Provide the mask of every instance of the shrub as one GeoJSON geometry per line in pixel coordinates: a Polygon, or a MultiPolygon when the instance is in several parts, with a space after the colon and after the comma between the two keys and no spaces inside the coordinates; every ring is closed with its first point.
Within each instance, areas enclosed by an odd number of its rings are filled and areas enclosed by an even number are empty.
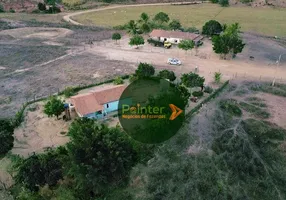
{"type": "Polygon", "coordinates": [[[112,38],[112,40],[115,40],[116,42],[118,42],[116,41],[121,39],[121,34],[116,32],[117,33],[113,33],[112,38]]]}
{"type": "Polygon", "coordinates": [[[116,77],[113,82],[115,85],[119,85],[124,83],[123,79],[120,77],[116,77]]]}
{"type": "Polygon", "coordinates": [[[162,78],[167,79],[171,81],[174,81],[176,78],[175,73],[172,71],[167,70],[163,70],[159,72],[158,76],[162,78]]]}
{"type": "Polygon", "coordinates": [[[15,10],[12,8],[10,8],[9,11],[11,13],[15,13],[15,10]]]}
{"type": "Polygon", "coordinates": [[[138,66],[138,67],[135,72],[136,76],[141,77],[148,77],[153,76],[155,72],[155,68],[150,64],[146,63],[140,63],[138,66]]]}
{"type": "Polygon", "coordinates": [[[38,9],[41,11],[45,11],[46,9],[46,4],[40,2],[39,4],[38,2],[38,9]]]}
{"type": "Polygon", "coordinates": [[[38,9],[35,9],[31,11],[31,13],[36,14],[38,14],[42,12],[38,9]]]}
{"type": "Polygon", "coordinates": [[[44,113],[46,114],[50,117],[54,116],[54,114],[57,118],[58,120],[58,116],[66,109],[64,109],[64,105],[62,101],[59,99],[53,96],[52,97],[51,96],[49,100],[44,106],[44,113]]]}
{"type": "Polygon", "coordinates": [[[131,83],[139,78],[135,75],[130,75],[129,80],[130,84],[131,83]]]}
{"type": "Polygon", "coordinates": [[[210,86],[206,86],[204,90],[205,93],[209,93],[209,94],[213,92],[213,88],[210,86]]]}
{"type": "Polygon", "coordinates": [[[60,13],[61,12],[60,8],[59,8],[55,6],[50,6],[52,7],[49,7],[48,13],[52,13],[50,14],[56,13],[60,13]]]}
{"type": "Polygon", "coordinates": [[[191,94],[195,97],[202,97],[204,93],[201,91],[195,91],[191,94]]]}
{"type": "Polygon", "coordinates": [[[214,79],[216,83],[220,83],[221,81],[222,74],[219,72],[215,72],[214,79]]]}
{"type": "Polygon", "coordinates": [[[242,116],[242,112],[240,108],[239,108],[237,104],[238,104],[236,100],[232,99],[229,99],[225,100],[221,100],[219,103],[220,108],[230,114],[234,116],[242,116]]]}
{"type": "Polygon", "coordinates": [[[76,91],[75,93],[74,88],[70,87],[66,87],[64,91],[63,92],[64,96],[67,98],[72,96],[76,94],[76,91]]]}

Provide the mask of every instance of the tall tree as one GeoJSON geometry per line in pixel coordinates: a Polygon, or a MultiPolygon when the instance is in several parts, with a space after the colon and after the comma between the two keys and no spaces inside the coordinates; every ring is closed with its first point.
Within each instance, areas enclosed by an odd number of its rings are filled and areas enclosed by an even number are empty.
{"type": "Polygon", "coordinates": [[[168,14],[167,14],[163,12],[160,12],[156,14],[153,20],[159,22],[160,24],[164,24],[162,23],[167,22],[165,23],[169,22],[170,18],[169,18],[168,14]]]}
{"type": "Polygon", "coordinates": [[[132,35],[140,34],[139,33],[140,31],[137,24],[134,20],[130,20],[127,24],[126,27],[127,32],[132,35]]]}
{"type": "Polygon", "coordinates": [[[69,134],[71,138],[71,142],[67,146],[68,151],[72,161],[72,165],[69,174],[75,178],[78,188],[93,195],[100,193],[109,186],[120,184],[127,178],[131,168],[135,163],[137,158],[136,154],[129,140],[121,130],[117,128],[110,128],[93,120],[85,118],[74,120],[69,129],[69,134]]]}
{"type": "Polygon", "coordinates": [[[150,19],[148,15],[148,14],[143,12],[140,16],[140,19],[138,21],[140,28],[140,32],[145,33],[147,33],[151,31],[151,29],[149,19],[150,19]]]}
{"type": "Polygon", "coordinates": [[[138,35],[134,35],[131,39],[130,37],[129,45],[133,46],[136,45],[138,49],[139,44],[140,45],[142,45],[146,42],[144,42],[144,38],[142,36],[138,35]]]}
{"type": "Polygon", "coordinates": [[[0,119],[0,156],[5,154],[10,150],[12,149],[13,145],[14,139],[13,135],[14,129],[10,121],[11,120],[0,119]]]}
{"type": "Polygon", "coordinates": [[[223,29],[221,25],[218,21],[214,20],[209,20],[211,21],[206,22],[202,29],[202,34],[210,36],[216,35],[221,33],[223,29]]]}
{"type": "Polygon", "coordinates": [[[245,45],[242,40],[239,34],[240,30],[240,27],[238,23],[236,23],[226,27],[225,31],[221,35],[217,36],[215,36],[212,38],[213,48],[214,52],[221,55],[221,58],[226,59],[228,54],[229,55],[230,55],[232,59],[236,54],[241,53],[245,45]]]}
{"type": "Polygon", "coordinates": [[[189,50],[193,49],[195,45],[195,43],[191,40],[181,40],[179,44],[178,43],[178,48],[185,50],[187,52],[189,50]]]}
{"type": "Polygon", "coordinates": [[[53,96],[52,96],[44,106],[44,113],[48,115],[50,117],[54,116],[54,114],[57,118],[58,120],[58,116],[64,111],[64,106],[63,102],[59,99],[53,96]]]}

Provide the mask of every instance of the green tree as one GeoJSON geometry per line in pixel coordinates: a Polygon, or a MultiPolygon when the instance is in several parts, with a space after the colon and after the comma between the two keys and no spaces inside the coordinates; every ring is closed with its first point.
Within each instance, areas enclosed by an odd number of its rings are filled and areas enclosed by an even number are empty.
{"type": "Polygon", "coordinates": [[[138,49],[139,44],[140,45],[143,45],[145,42],[143,37],[139,35],[135,35],[131,38],[130,39],[129,45],[133,46],[136,45],[138,49]]]}
{"type": "Polygon", "coordinates": [[[168,23],[170,19],[168,15],[169,14],[167,14],[163,12],[160,12],[156,14],[153,20],[159,22],[161,24],[165,23],[164,22],[168,23]]]}
{"type": "Polygon", "coordinates": [[[117,41],[121,39],[121,34],[119,33],[113,33],[112,36],[112,40],[115,40],[117,44],[117,41]]]}
{"type": "Polygon", "coordinates": [[[189,50],[193,49],[195,45],[195,43],[191,40],[181,40],[179,44],[178,43],[178,48],[185,50],[187,52],[189,50]]]}
{"type": "Polygon", "coordinates": [[[219,3],[222,7],[228,7],[229,5],[229,0],[219,0],[218,4],[219,3]]]}
{"type": "Polygon", "coordinates": [[[3,155],[5,155],[8,151],[12,149],[14,140],[13,134],[14,130],[14,128],[11,123],[10,120],[2,119],[0,119],[0,156],[3,155]]]}
{"type": "Polygon", "coordinates": [[[174,81],[176,78],[175,73],[172,71],[167,70],[163,70],[159,72],[158,76],[162,78],[167,79],[171,81],[174,81]]]}
{"type": "Polygon", "coordinates": [[[5,12],[4,7],[1,3],[0,5],[0,13],[4,13],[5,12]]]}
{"type": "Polygon", "coordinates": [[[236,56],[236,54],[241,53],[245,45],[242,40],[239,34],[240,27],[238,23],[236,23],[229,26],[227,26],[223,34],[219,35],[220,36],[215,36],[212,38],[213,48],[214,52],[221,55],[222,58],[225,59],[227,58],[227,55],[231,55],[232,58],[236,56]]]}
{"type": "Polygon", "coordinates": [[[139,34],[139,32],[140,32],[137,24],[134,20],[130,20],[126,25],[126,29],[129,34],[134,35],[139,34]]]}
{"type": "Polygon", "coordinates": [[[216,35],[222,32],[222,30],[223,30],[221,25],[218,21],[214,20],[209,20],[211,21],[206,22],[202,29],[202,34],[210,36],[216,35]]]}
{"type": "Polygon", "coordinates": [[[51,6],[51,12],[54,13],[55,13],[55,9],[57,0],[44,0],[44,1],[46,4],[51,6]]]}
{"type": "Polygon", "coordinates": [[[52,96],[44,106],[44,113],[48,115],[50,117],[54,116],[54,114],[57,118],[58,120],[58,116],[64,111],[64,106],[63,102],[59,99],[53,96],[52,96]]]}
{"type": "Polygon", "coordinates": [[[181,28],[182,28],[182,26],[179,20],[174,19],[174,20],[171,21],[169,25],[169,27],[173,30],[177,30],[181,28]]]}
{"type": "Polygon", "coordinates": [[[191,72],[192,73],[184,74],[183,74],[181,78],[181,82],[187,87],[193,88],[194,87],[199,87],[203,86],[205,79],[204,77],[200,77],[198,74],[191,72]]]}
{"type": "Polygon", "coordinates": [[[139,21],[139,23],[148,23],[150,18],[148,14],[144,12],[142,13],[141,13],[139,21]]]}
{"type": "Polygon", "coordinates": [[[16,179],[17,183],[22,183],[27,188],[32,191],[38,191],[40,186],[45,186],[43,185],[48,184],[49,186],[53,186],[56,185],[58,180],[62,179],[63,176],[62,171],[62,164],[58,159],[58,157],[56,153],[51,151],[45,154],[39,155],[34,155],[30,157],[23,161],[19,168],[18,175],[17,173],[16,179]]]}
{"type": "Polygon", "coordinates": [[[150,77],[154,75],[155,71],[154,67],[152,65],[145,63],[140,63],[138,66],[138,67],[135,72],[135,75],[140,78],[145,77],[150,77]]]}
{"type": "Polygon", "coordinates": [[[82,189],[83,195],[89,194],[98,194],[107,188],[119,184],[123,184],[125,179],[127,178],[132,167],[136,162],[137,158],[136,153],[133,148],[129,139],[124,132],[123,132],[118,128],[110,128],[93,120],[86,118],[76,119],[71,125],[69,131],[71,142],[67,144],[67,149],[71,158],[72,163],[69,172],[75,179],[78,188],[82,189]]]}

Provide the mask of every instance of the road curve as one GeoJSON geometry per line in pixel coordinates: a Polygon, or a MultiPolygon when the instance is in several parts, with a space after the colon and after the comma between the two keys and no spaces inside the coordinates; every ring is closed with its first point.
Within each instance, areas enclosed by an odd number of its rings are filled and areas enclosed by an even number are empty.
{"type": "Polygon", "coordinates": [[[164,3],[146,4],[140,4],[122,5],[110,6],[101,8],[97,8],[88,10],[71,13],[67,14],[68,15],[63,16],[63,20],[65,20],[67,22],[71,23],[75,25],[84,25],[70,18],[74,16],[83,14],[93,12],[105,10],[108,10],[118,8],[132,7],[147,6],[154,6],[169,5],[183,3],[191,3],[198,4],[203,3],[207,3],[210,1],[195,1],[193,2],[180,2],[164,3]]]}

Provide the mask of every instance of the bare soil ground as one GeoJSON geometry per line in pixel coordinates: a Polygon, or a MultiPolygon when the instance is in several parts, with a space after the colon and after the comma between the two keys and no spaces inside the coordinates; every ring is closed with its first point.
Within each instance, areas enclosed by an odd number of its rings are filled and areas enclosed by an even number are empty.
{"type": "Polygon", "coordinates": [[[66,134],[69,126],[71,122],[67,122],[61,119],[57,120],[56,118],[50,118],[43,113],[43,102],[32,105],[34,110],[29,110],[29,107],[25,114],[25,121],[21,125],[21,126],[14,131],[14,138],[15,136],[14,146],[12,150],[12,154],[17,154],[21,156],[26,157],[30,155],[35,152],[36,153],[43,152],[48,148],[52,148],[66,144],[69,140],[69,138],[66,134]]]}
{"type": "Polygon", "coordinates": [[[77,29],[73,31],[61,28],[52,28],[33,27],[29,28],[25,28],[6,30],[0,32],[0,42],[1,48],[0,53],[1,57],[0,64],[0,78],[1,82],[0,87],[0,106],[1,110],[0,117],[12,117],[18,111],[22,104],[35,98],[39,98],[45,96],[58,92],[68,86],[85,85],[95,83],[121,75],[134,72],[135,65],[127,62],[122,61],[106,60],[103,56],[91,54],[86,50],[92,46],[85,44],[91,41],[101,40],[111,37],[112,31],[99,29],[98,31],[94,30],[77,29]]]}

